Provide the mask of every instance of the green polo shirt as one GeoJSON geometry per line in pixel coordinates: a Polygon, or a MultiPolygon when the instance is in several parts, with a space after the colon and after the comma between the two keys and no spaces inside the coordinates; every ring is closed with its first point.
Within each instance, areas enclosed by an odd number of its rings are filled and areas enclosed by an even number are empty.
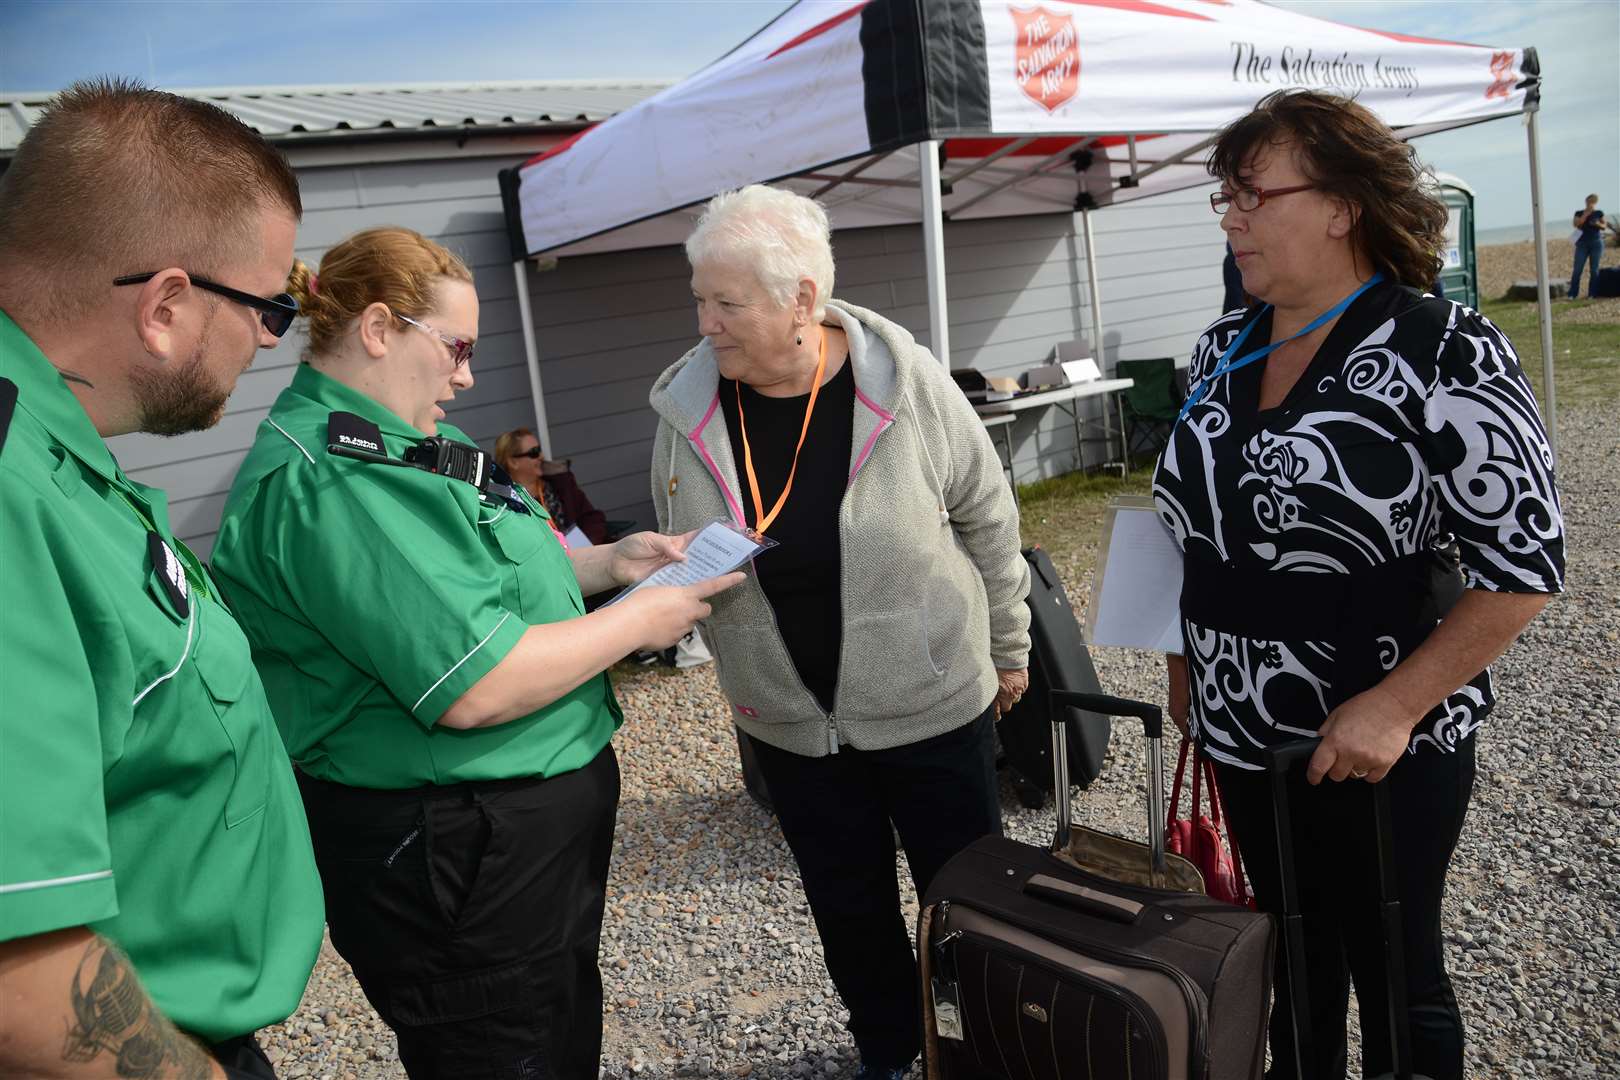
{"type": "MultiPolygon", "coordinates": [[[[424,436],[380,403],[303,364],[273,407],[231,489],[211,561],[248,635],[287,747],[298,767],[314,777],[356,787],[386,789],[563,773],[585,766],[605,747],[622,719],[605,672],[529,716],[493,727],[463,731],[436,726],[447,709],[504,658],[530,626],[576,618],[584,611],[572,565],[542,508],[528,515],[483,500],[471,484],[418,470],[360,461],[327,453],[329,413],[347,411],[379,426],[388,455],[398,460],[424,436]]],[[[462,431],[440,424],[440,435],[471,443],[462,431]]]]}
{"type": "Polygon", "coordinates": [[[297,1007],[321,943],[324,905],[296,784],[243,634],[195,557],[172,536],[163,493],[127,479],[64,380],[24,332],[0,311],[0,374],[18,387],[18,402],[0,458],[0,874],[0,941],[85,925],[122,946],[156,1004],[179,1026],[213,1042],[240,1035],[285,1018],[297,1007]],[[174,559],[148,540],[155,532],[174,559]]]}

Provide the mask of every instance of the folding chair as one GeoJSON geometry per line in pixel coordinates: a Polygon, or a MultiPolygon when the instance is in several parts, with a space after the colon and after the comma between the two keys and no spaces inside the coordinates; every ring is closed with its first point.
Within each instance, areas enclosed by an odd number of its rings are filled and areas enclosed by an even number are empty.
{"type": "Polygon", "coordinates": [[[1174,358],[1159,358],[1143,360],[1121,360],[1116,362],[1115,377],[1134,379],[1134,385],[1123,392],[1123,411],[1127,428],[1126,445],[1133,451],[1144,434],[1155,454],[1161,453],[1167,444],[1170,433],[1185,397],[1177,382],[1174,358]]]}

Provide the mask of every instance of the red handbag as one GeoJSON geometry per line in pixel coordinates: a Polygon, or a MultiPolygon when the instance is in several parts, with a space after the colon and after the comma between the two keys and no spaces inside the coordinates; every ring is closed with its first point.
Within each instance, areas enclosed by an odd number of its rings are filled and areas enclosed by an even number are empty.
{"type": "Polygon", "coordinates": [[[1238,847],[1228,828],[1228,839],[1223,843],[1221,832],[1222,816],[1219,793],[1213,762],[1199,750],[1195,751],[1191,790],[1191,816],[1185,820],[1177,820],[1179,799],[1188,765],[1189,748],[1193,745],[1191,739],[1182,741],[1165,830],[1167,851],[1187,857],[1198,868],[1204,879],[1206,894],[1212,898],[1251,909],[1256,909],[1256,903],[1245,882],[1238,847]],[[1210,813],[1207,817],[1200,813],[1201,778],[1208,778],[1210,813]]]}

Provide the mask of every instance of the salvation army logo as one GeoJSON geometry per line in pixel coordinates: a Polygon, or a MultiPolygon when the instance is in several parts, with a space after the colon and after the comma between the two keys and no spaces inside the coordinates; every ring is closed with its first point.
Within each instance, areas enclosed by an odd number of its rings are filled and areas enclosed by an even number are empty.
{"type": "Polygon", "coordinates": [[[1490,72],[1492,81],[1485,91],[1485,98],[1490,99],[1498,97],[1508,98],[1513,90],[1515,77],[1513,61],[1514,52],[1493,52],[1490,61],[1490,72]]]}
{"type": "Polygon", "coordinates": [[[1016,34],[1015,79],[1023,93],[1049,113],[1053,113],[1074,98],[1077,92],[1080,67],[1080,57],[1073,15],[1058,16],[1041,7],[1030,9],[1009,8],[1016,34]]]}

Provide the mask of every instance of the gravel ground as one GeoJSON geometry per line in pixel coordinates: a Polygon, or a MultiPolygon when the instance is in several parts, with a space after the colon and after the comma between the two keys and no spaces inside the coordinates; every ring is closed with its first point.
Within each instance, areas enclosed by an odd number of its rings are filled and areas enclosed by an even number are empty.
{"type": "MultiPolygon", "coordinates": [[[[1449,959],[1470,1033],[1469,1076],[1614,1077],[1620,1058],[1620,792],[1614,782],[1614,748],[1620,733],[1620,450],[1608,411],[1588,407],[1561,413],[1563,497],[1571,539],[1570,593],[1553,602],[1496,667],[1501,704],[1483,733],[1473,811],[1452,871],[1446,923],[1449,959]]],[[[728,713],[709,667],[683,672],[633,671],[619,683],[628,722],[616,741],[625,780],[602,949],[608,1006],[604,1074],[611,1077],[738,1076],[830,1079],[853,1074],[853,1049],[841,1025],[846,1016],[823,968],[816,936],[791,859],[772,820],[743,791],[728,713]]],[[[296,1016],[262,1036],[284,1077],[399,1077],[392,1037],[372,1013],[341,960],[326,949],[296,1016]]],[[[1121,727],[1103,777],[1079,799],[1078,818],[1140,836],[1145,823],[1142,743],[1121,727]]],[[[1161,662],[1153,655],[1104,648],[1094,656],[1103,683],[1113,693],[1162,701],[1161,662]]],[[[1004,783],[1003,806],[1009,834],[1036,844],[1050,839],[1051,813],[1023,810],[1004,783]]],[[[1089,591],[1089,560],[1067,556],[1047,540],[1078,609],[1089,591]]]]}

